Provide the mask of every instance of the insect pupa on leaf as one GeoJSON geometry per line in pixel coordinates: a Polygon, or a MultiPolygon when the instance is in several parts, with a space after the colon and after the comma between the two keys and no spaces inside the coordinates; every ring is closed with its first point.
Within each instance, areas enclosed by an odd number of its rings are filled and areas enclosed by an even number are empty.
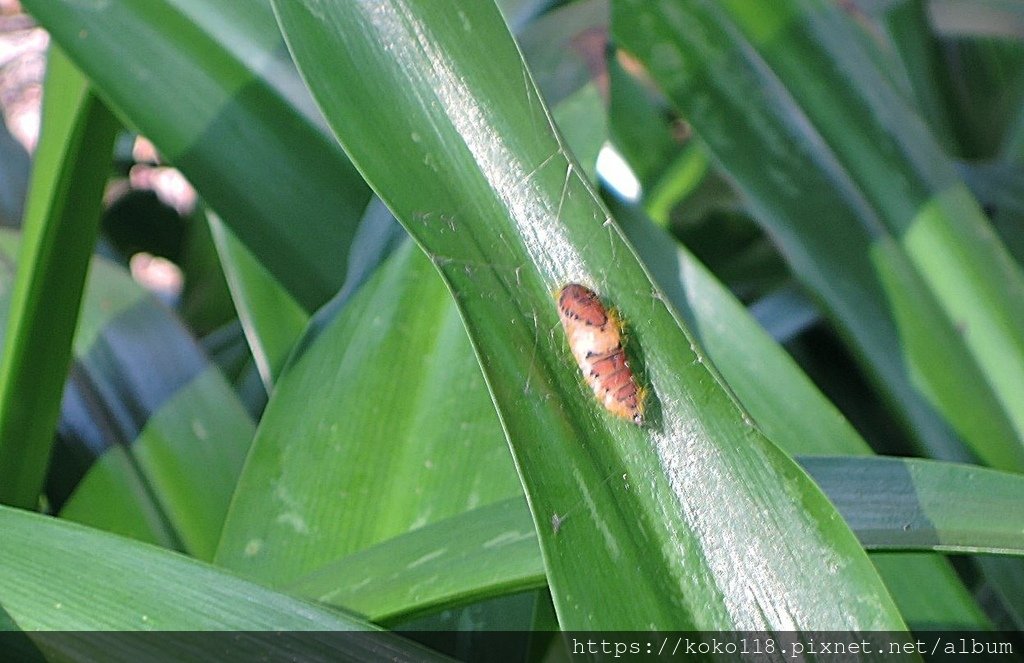
{"type": "Polygon", "coordinates": [[[644,423],[644,391],[637,383],[623,348],[621,324],[614,312],[607,309],[594,291],[580,284],[570,283],[561,288],[557,295],[559,314],[573,355],[587,383],[606,410],[619,417],[629,419],[641,427],[644,423]]]}

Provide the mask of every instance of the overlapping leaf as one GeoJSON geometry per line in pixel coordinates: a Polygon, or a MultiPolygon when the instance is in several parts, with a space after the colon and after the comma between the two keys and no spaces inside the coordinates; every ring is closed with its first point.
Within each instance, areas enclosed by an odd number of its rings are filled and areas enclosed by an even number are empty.
{"type": "Polygon", "coordinates": [[[439,660],[438,656],[397,636],[379,633],[347,636],[295,635],[294,631],[373,631],[375,627],[357,618],[280,594],[195,561],[170,552],[58,520],[0,507],[0,528],[6,533],[0,542],[0,612],[10,625],[28,631],[64,631],[52,634],[38,633],[26,637],[35,643],[19,653],[24,656],[44,654],[63,660],[209,660],[211,644],[220,643],[220,654],[242,658],[261,657],[359,661],[394,657],[401,660],[439,660]],[[219,642],[215,636],[189,638],[181,631],[274,631],[271,638],[248,632],[219,642]],[[104,636],[96,631],[173,631],[165,635],[149,633],[136,637],[116,633],[104,636]]]}
{"type": "Polygon", "coordinates": [[[979,458],[996,467],[1024,468],[1024,392],[1024,278],[997,240],[949,162],[900,93],[879,69],[870,49],[834,6],[819,2],[796,0],[757,6],[736,2],[617,1],[613,27],[620,42],[643,61],[669,97],[684,112],[747,197],[754,212],[776,237],[794,268],[824,302],[912,430],[936,456],[957,458],[959,445],[931,408],[941,411],[979,458]]]}
{"type": "Polygon", "coordinates": [[[408,242],[321,330],[277,383],[237,489],[216,561],[272,585],[282,584],[340,557],[442,518],[519,493],[518,485],[497,420],[457,312],[428,260],[408,242]]]}
{"type": "Polygon", "coordinates": [[[348,247],[370,192],[323,128],[323,124],[288,59],[266,0],[233,0],[210,3],[203,0],[154,0],[141,3],[126,0],[84,4],[75,0],[28,0],[24,5],[91,80],[105,101],[152,141],[167,160],[181,169],[215,210],[298,302],[310,311],[328,300],[341,284],[348,247]],[[125,53],[131,53],[131,66],[125,66],[125,53]]]}
{"type": "Polygon", "coordinates": [[[47,80],[48,97],[44,114],[43,135],[33,171],[32,189],[26,211],[24,246],[12,295],[0,365],[0,502],[34,509],[38,504],[60,408],[60,397],[67,374],[84,283],[99,226],[101,202],[118,122],[98,98],[88,82],[60,51],[54,51],[47,80]]]}
{"type": "Polygon", "coordinates": [[[899,627],[901,622],[859,546],[806,476],[751,427],[669,310],[555,136],[545,110],[498,13],[489,2],[473,3],[454,12],[424,3],[393,1],[373,5],[288,1],[275,5],[291,49],[322,108],[353,160],[440,269],[462,312],[510,441],[539,533],[560,623],[567,628],[794,627],[899,627]],[[594,286],[619,309],[630,330],[630,350],[643,381],[651,386],[648,427],[613,419],[587,394],[560,334],[550,331],[558,324],[551,291],[571,280],[594,286]],[[805,565],[837,556],[845,563],[814,574],[805,565]],[[783,530],[795,546],[781,549],[775,543],[783,530]],[[631,595],[629,608],[607,598],[631,595]]]}

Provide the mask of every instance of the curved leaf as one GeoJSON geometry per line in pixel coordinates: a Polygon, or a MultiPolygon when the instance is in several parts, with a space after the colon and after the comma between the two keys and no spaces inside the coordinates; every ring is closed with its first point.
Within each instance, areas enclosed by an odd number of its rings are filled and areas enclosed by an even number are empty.
{"type": "MultiPolygon", "coordinates": [[[[138,472],[172,532],[184,550],[201,559],[211,560],[220,537],[225,515],[254,432],[253,423],[221,374],[213,366],[208,368],[181,388],[149,417],[145,427],[127,450],[132,462],[121,471],[130,474],[138,472]]],[[[121,515],[143,507],[141,500],[134,504],[109,485],[111,467],[92,469],[60,512],[62,517],[95,526],[105,522],[108,531],[132,535],[132,530],[122,531],[121,515]]],[[[104,455],[99,461],[101,467],[108,462],[104,455]]],[[[118,465],[119,452],[115,452],[113,462],[118,465]]]]}
{"type": "Polygon", "coordinates": [[[650,273],[706,351],[712,362],[762,431],[789,454],[813,454],[824,455],[869,453],[870,449],[850,424],[824,396],[783,348],[771,339],[735,297],[683,246],[648,220],[638,208],[612,201],[612,210],[630,241],[644,259],[650,273]],[[772,390],[763,386],[771,382],[772,390]]]}
{"type": "Polygon", "coordinates": [[[490,2],[470,3],[453,12],[430,3],[395,0],[370,4],[288,0],[274,4],[291,50],[334,130],[367,179],[434,261],[457,300],[509,438],[539,533],[555,604],[562,628],[901,628],[903,624],[858,544],[808,478],[750,425],[670,311],[556,137],[546,111],[499,14],[490,2]],[[651,390],[647,428],[611,418],[587,392],[560,333],[552,291],[571,281],[593,285],[618,310],[630,329],[629,349],[651,390]],[[828,559],[842,561],[811,571],[807,568],[828,559]],[[780,548],[776,541],[784,534],[794,545],[780,548]],[[606,599],[629,595],[630,605],[606,599]]]}
{"type": "Polygon", "coordinates": [[[376,633],[371,637],[300,637],[288,631],[371,631],[374,627],[356,618],[280,594],[180,555],[58,520],[0,507],[0,580],[0,607],[13,626],[26,630],[93,631],[85,634],[29,634],[41,650],[64,660],[209,660],[211,637],[193,641],[179,633],[131,637],[125,634],[105,638],[94,631],[142,630],[171,631],[233,630],[238,631],[274,631],[273,637],[264,638],[252,633],[226,645],[239,655],[296,658],[304,660],[365,660],[396,657],[403,660],[438,660],[431,652],[391,634],[376,633]]]}
{"type": "Polygon", "coordinates": [[[470,508],[519,493],[519,488],[497,420],[458,314],[429,262],[407,242],[334,317],[281,377],[268,404],[235,495],[216,558],[219,563],[274,586],[285,583],[328,562],[398,534],[470,508]]]}
{"type": "Polygon", "coordinates": [[[935,456],[958,459],[958,443],[931,408],[940,409],[978,457],[997,468],[1024,468],[1024,280],[924,125],[872,59],[870,50],[833,5],[815,0],[790,0],[769,4],[617,0],[613,19],[616,36],[643,61],[675,104],[682,110],[747,197],[759,220],[770,228],[793,267],[828,307],[897,409],[935,456]]]}
{"type": "MultiPolygon", "coordinates": [[[[57,442],[50,460],[46,489],[47,507],[73,520],[154,543],[185,550],[204,558],[212,557],[225,512],[255,429],[232,390],[178,321],[120,267],[100,258],[93,258],[86,283],[74,343],[74,360],[61,403],[57,442]],[[205,468],[201,474],[194,471],[195,463],[205,468]]],[[[0,231],[0,312],[6,309],[19,236],[0,231]]]]}
{"type": "Polygon", "coordinates": [[[11,300],[0,366],[0,503],[35,508],[42,488],[60,408],[61,395],[71,357],[72,344],[86,276],[99,225],[103,189],[106,182],[118,121],[97,97],[83,75],[55,48],[46,82],[46,99],[40,146],[33,169],[31,191],[26,210],[23,247],[11,300]]]}
{"type": "Polygon", "coordinates": [[[824,489],[866,548],[978,552],[1024,555],[1024,512],[1018,508],[1024,499],[1024,476],[971,466],[914,459],[867,458],[861,459],[807,458],[800,461],[824,489]]]}
{"type": "Polygon", "coordinates": [[[956,123],[950,103],[950,80],[943,63],[941,43],[932,29],[929,19],[929,5],[934,6],[934,2],[923,0],[911,0],[895,4],[878,13],[898,58],[894,57],[894,68],[906,75],[906,88],[912,91],[920,116],[928,122],[929,127],[937,140],[948,154],[958,154],[956,123]]]}
{"type": "Polygon", "coordinates": [[[374,622],[395,621],[435,609],[453,607],[515,592],[544,587],[546,579],[535,530],[526,501],[518,497],[476,508],[387,540],[326,565],[285,586],[287,592],[361,613],[374,622]]]}
{"type": "Polygon", "coordinates": [[[208,213],[207,218],[236,309],[265,389],[269,393],[297,339],[308,322],[309,316],[255,258],[214,213],[208,213]]]}
{"type": "MultiPolygon", "coordinates": [[[[648,221],[637,208],[613,202],[613,210],[628,237],[644,259],[651,274],[707,350],[710,358],[761,429],[789,454],[867,454],[872,450],[802,371],[784,349],[774,342],[745,309],[690,252],[648,221]]],[[[990,625],[948,561],[936,554],[891,559],[878,568],[905,620],[913,629],[925,625],[953,628],[986,628],[990,625]]]]}
{"type": "Polygon", "coordinates": [[[89,77],[106,102],[153,142],[165,157],[182,170],[236,234],[304,307],[311,311],[329,298],[341,286],[347,249],[370,192],[341,151],[323,129],[323,122],[301,85],[285,51],[267,0],[152,0],[142,3],[130,0],[84,3],[73,0],[27,0],[24,5],[89,77]],[[125,53],[131,53],[131,66],[125,66],[125,53]],[[294,232],[300,222],[304,232],[294,232]]]}
{"type": "MultiPolygon", "coordinates": [[[[984,631],[993,629],[992,622],[979,605],[971,591],[961,582],[949,562],[940,555],[929,553],[887,553],[875,551],[871,556],[872,561],[879,570],[913,631],[946,630],[984,631]],[[953,579],[931,585],[925,585],[929,580],[944,577],[953,579]]],[[[1006,557],[1005,562],[1020,562],[1006,557]]]]}
{"type": "MultiPolygon", "coordinates": [[[[393,621],[422,611],[452,607],[504,594],[544,586],[546,579],[537,536],[530,524],[528,507],[520,498],[512,498],[431,524],[337,560],[287,585],[289,592],[358,612],[375,621],[393,621]]],[[[1024,555],[1024,527],[1013,506],[1024,500],[1024,477],[970,466],[930,461],[888,458],[804,457],[799,460],[834,503],[865,547],[875,551],[904,551],[913,550],[1024,555]]],[[[987,620],[961,584],[950,581],[938,555],[882,555],[880,566],[887,581],[911,608],[917,624],[934,623],[972,628],[986,628],[987,620]]]]}

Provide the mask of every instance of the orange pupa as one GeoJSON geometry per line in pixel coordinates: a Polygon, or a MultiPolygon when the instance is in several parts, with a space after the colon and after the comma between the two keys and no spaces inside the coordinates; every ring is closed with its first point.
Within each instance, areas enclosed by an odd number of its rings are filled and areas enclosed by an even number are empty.
{"type": "Polygon", "coordinates": [[[580,284],[571,283],[564,286],[558,293],[558,305],[561,321],[567,335],[572,353],[586,381],[606,410],[619,417],[628,419],[641,426],[644,422],[644,393],[637,383],[622,346],[621,324],[616,315],[604,306],[595,292],[580,284]]]}

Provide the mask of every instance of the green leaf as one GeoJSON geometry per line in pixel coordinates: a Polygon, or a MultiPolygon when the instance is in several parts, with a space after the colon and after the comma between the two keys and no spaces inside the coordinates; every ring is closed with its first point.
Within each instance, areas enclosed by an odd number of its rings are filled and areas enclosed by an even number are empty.
{"type": "Polygon", "coordinates": [[[644,193],[644,205],[651,218],[660,226],[664,227],[668,225],[672,209],[679,201],[696,192],[708,174],[710,158],[706,146],[695,140],[689,142],[672,163],[668,164],[656,184],[644,193]]]}
{"type": "Polygon", "coordinates": [[[914,459],[869,458],[805,458],[800,462],[823,488],[864,545],[870,549],[891,549],[979,552],[1024,555],[1024,513],[1017,507],[1024,499],[1024,476],[960,464],[914,459]]]}
{"type": "MultiPolygon", "coordinates": [[[[47,475],[46,495],[50,508],[60,508],[94,460],[93,448],[103,446],[108,438],[113,436],[110,413],[118,409],[117,404],[105,404],[106,417],[85,412],[84,399],[79,398],[78,387],[83,375],[91,376],[87,381],[95,384],[95,375],[104,375],[107,365],[89,352],[104,334],[106,327],[114,325],[129,311],[139,308],[146,292],[131,280],[121,268],[103,259],[93,258],[86,283],[73,344],[74,360],[61,403],[60,421],[58,425],[58,442],[65,442],[54,447],[47,475]],[[86,368],[80,367],[78,363],[91,364],[86,368]]],[[[10,230],[1,230],[0,235],[0,336],[6,325],[20,244],[20,234],[10,230]]],[[[107,486],[106,492],[120,491],[121,506],[136,509],[149,500],[140,489],[139,476],[126,473],[107,486]],[[124,500],[125,495],[134,496],[124,500]]],[[[153,531],[147,526],[141,526],[137,519],[122,525],[150,541],[162,536],[161,540],[170,545],[168,534],[153,531]]]]}
{"type": "MultiPolygon", "coordinates": [[[[176,537],[190,554],[201,559],[212,559],[219,539],[226,512],[254,433],[254,426],[229,385],[215,368],[210,367],[186,385],[182,386],[160,409],[151,415],[144,429],[128,450],[134,467],[140,473],[176,537]]],[[[123,503],[123,497],[101,485],[94,485],[91,472],[73,495],[60,515],[91,525],[100,525],[95,519],[111,519],[115,532],[122,533],[115,517],[123,503]]],[[[96,480],[102,482],[107,467],[96,480]]]]}
{"type": "Polygon", "coordinates": [[[806,476],[748,423],[663,301],[556,136],[547,113],[499,14],[490,2],[468,3],[455,12],[423,2],[327,3],[291,0],[274,4],[291,50],[329,122],[366,178],[437,265],[457,301],[509,439],[539,533],[554,602],[562,628],[812,628],[902,628],[901,621],[859,545],[806,476]],[[560,331],[552,292],[569,281],[594,285],[629,326],[629,348],[643,383],[650,386],[648,426],[640,427],[606,413],[584,386],[560,331]],[[826,559],[843,561],[815,572],[807,568],[826,559]],[[628,607],[607,597],[629,595],[628,607]],[[776,545],[783,534],[793,546],[776,545]]]}
{"type": "Polygon", "coordinates": [[[1002,628],[1024,630],[1024,569],[1019,560],[1000,557],[980,556],[975,560],[978,566],[983,573],[989,591],[993,593],[1005,611],[1007,616],[1008,623],[999,624],[1002,628]]]}
{"type": "MultiPolygon", "coordinates": [[[[657,283],[698,338],[710,358],[759,427],[789,454],[870,454],[870,448],[779,344],[775,343],[747,311],[687,249],[649,222],[637,208],[612,201],[612,210],[657,283]]],[[[891,560],[878,567],[905,620],[913,628],[934,624],[966,628],[986,628],[988,623],[948,561],[939,556],[922,555],[891,560]]]]}
{"type": "MultiPolygon", "coordinates": [[[[961,155],[972,160],[999,156],[1008,130],[1024,102],[1024,43],[997,38],[948,39],[943,49],[951,89],[950,108],[955,115],[957,132],[964,147],[961,155]]],[[[1018,11],[1018,20],[1024,17],[1024,12],[1018,11]]]]}
{"type": "Polygon", "coordinates": [[[160,508],[151,488],[134,461],[129,450],[121,446],[112,446],[93,462],[59,513],[61,518],[140,541],[171,549],[184,549],[184,545],[168,520],[166,513],[160,508]]]}
{"type": "MultiPolygon", "coordinates": [[[[227,630],[244,631],[274,631],[272,639],[252,635],[242,641],[243,651],[273,658],[286,655],[307,660],[366,660],[396,657],[433,660],[439,658],[423,648],[386,633],[362,638],[337,636],[333,639],[289,635],[287,631],[372,631],[375,627],[359,619],[268,590],[207,565],[170,552],[57,520],[0,506],[0,527],[6,535],[0,539],[0,606],[15,626],[26,631],[117,631],[122,630],[191,631],[227,630]]],[[[150,660],[158,653],[160,660],[198,660],[197,644],[177,633],[174,637],[102,638],[93,633],[88,636],[29,634],[39,647],[63,660],[150,660]]]]}
{"type": "Polygon", "coordinates": [[[568,97],[599,79],[604,71],[604,54],[610,16],[608,0],[580,0],[555,8],[536,18],[517,31],[518,43],[534,77],[549,106],[555,108],[568,97]]]}
{"type": "Polygon", "coordinates": [[[86,275],[98,228],[103,190],[107,178],[114,138],[120,124],[94,94],[88,83],[58,49],[51,50],[41,137],[33,172],[18,273],[11,298],[0,371],[0,502],[34,509],[42,487],[71,356],[72,344],[86,275]]]}
{"type": "MultiPolygon", "coordinates": [[[[615,145],[632,168],[644,190],[650,191],[661,187],[663,173],[667,167],[675,167],[671,179],[676,181],[675,185],[668,187],[680,192],[691,179],[680,175],[682,171],[702,173],[704,169],[692,160],[676,163],[683,147],[673,136],[668,114],[662,98],[654,99],[654,93],[623,68],[622,62],[610,54],[607,59],[610,94],[608,113],[611,130],[615,145]]],[[[690,143],[687,150],[691,157],[703,150],[693,150],[694,143],[690,143]]],[[[667,209],[665,214],[658,217],[667,218],[667,209]]]]}
{"type": "Polygon", "coordinates": [[[546,586],[546,580],[535,529],[526,503],[520,496],[476,508],[387,540],[326,565],[283,587],[290,593],[355,611],[375,622],[392,622],[435,609],[450,608],[507,594],[546,586]]]}
{"type": "Polygon", "coordinates": [[[677,243],[664,231],[654,226],[637,207],[611,201],[612,210],[629,240],[643,258],[653,278],[706,351],[711,361],[761,430],[791,455],[804,454],[830,455],[870,453],[870,449],[849,423],[824,396],[784,349],[772,340],[735,297],[682,245],[677,243]],[[770,383],[774,388],[764,389],[770,383]]]}
{"type": "Polygon", "coordinates": [[[608,133],[604,105],[597,84],[589,83],[561,101],[553,110],[553,120],[564,135],[566,144],[572,149],[588,179],[592,182],[597,182],[597,162],[600,151],[607,139],[608,133]]]}
{"type": "MultiPolygon", "coordinates": [[[[973,595],[958,579],[948,560],[940,555],[923,553],[883,553],[875,551],[870,557],[885,580],[909,626],[915,632],[931,630],[988,630],[993,628],[992,622],[979,606],[973,595]]],[[[1004,558],[1006,562],[1019,564],[1019,560],[1004,558]]]]}
{"type": "Polygon", "coordinates": [[[407,242],[335,316],[278,381],[266,410],[235,496],[216,559],[219,563],[274,586],[285,583],[328,562],[414,528],[520,492],[499,424],[457,311],[428,260],[407,242]]]}
{"type": "MultiPolygon", "coordinates": [[[[544,586],[544,564],[526,504],[518,497],[475,509],[401,535],[331,563],[286,585],[289,592],[361,613],[373,621],[392,622],[426,610],[448,609],[508,593],[544,586]]],[[[1024,555],[1024,530],[1020,516],[1005,517],[1024,497],[1024,478],[1017,475],[958,464],[893,458],[804,457],[799,460],[840,511],[863,545],[874,551],[907,551],[916,550],[1024,555]]],[[[880,563],[886,578],[908,600],[925,597],[946,602],[927,609],[912,608],[918,623],[934,621],[979,627],[987,621],[961,584],[949,581],[942,557],[921,555],[888,556],[880,563]],[[901,585],[911,578],[918,586],[913,590],[901,585]],[[919,585],[923,582],[935,583],[926,589],[919,585]]]]}
{"type": "Polygon", "coordinates": [[[183,172],[234,232],[307,311],[316,308],[337,291],[344,275],[344,257],[370,192],[337,145],[323,129],[322,120],[303,89],[287,56],[267,0],[228,0],[212,3],[201,0],[153,0],[142,3],[125,0],[84,4],[75,0],[27,0],[24,5],[86,74],[112,108],[153,141],[164,157],[183,172]],[[126,64],[124,53],[132,53],[130,66],[126,64]]]}
{"type": "Polygon", "coordinates": [[[924,0],[907,0],[892,5],[883,13],[883,23],[900,60],[915,98],[920,116],[927,121],[933,133],[948,154],[958,154],[956,125],[951,106],[951,83],[943,61],[941,43],[932,30],[928,14],[929,5],[934,7],[935,3],[924,0]]]}
{"type": "Polygon", "coordinates": [[[308,323],[309,317],[302,308],[213,212],[206,214],[236,309],[265,389],[270,393],[295,343],[308,323]]]}
{"type": "MultiPolygon", "coordinates": [[[[305,596],[356,610],[376,621],[394,621],[425,610],[447,608],[545,584],[544,571],[534,537],[523,535],[527,507],[515,498],[448,519],[389,540],[329,564],[287,586],[305,596]],[[458,543],[451,542],[452,531],[459,532],[458,543]]],[[[811,454],[868,453],[869,448],[778,345],[773,342],[733,297],[687,252],[651,226],[633,207],[615,206],[616,216],[672,303],[699,334],[702,344],[761,428],[787,443],[787,452],[811,454]],[[776,387],[767,391],[761,386],[770,381],[776,387]]],[[[987,623],[977,608],[945,559],[921,556],[887,559],[882,572],[905,616],[915,623],[979,628],[987,623]]],[[[862,505],[855,494],[846,505],[854,512],[862,505]]],[[[903,480],[889,491],[913,491],[903,480]]],[[[894,536],[906,536],[901,522],[894,536]]],[[[942,493],[929,495],[929,499],[938,500],[942,493]]],[[[851,494],[849,485],[838,488],[851,494]]],[[[871,522],[869,515],[856,522],[871,522]]]]}
{"type": "MultiPolygon", "coordinates": [[[[255,428],[228,384],[204,356],[180,323],[119,266],[96,256],[91,265],[82,300],[79,322],[74,341],[74,362],[61,404],[59,442],[52,454],[45,492],[51,509],[69,519],[164,546],[180,548],[205,559],[212,557],[229,501],[255,428]]],[[[0,311],[6,312],[18,244],[15,232],[0,232],[0,311]]]]}
{"type": "Polygon", "coordinates": [[[978,457],[999,468],[1024,468],[1024,280],[948,161],[898,90],[878,68],[870,49],[834,6],[812,0],[763,4],[618,0],[613,19],[617,38],[643,61],[675,104],[682,110],[747,197],[754,213],[772,232],[798,274],[816,291],[900,414],[935,456],[957,459],[957,443],[930,407],[940,409],[978,457]]]}
{"type": "Polygon", "coordinates": [[[238,316],[212,234],[200,208],[190,214],[183,239],[182,256],[177,262],[182,272],[184,287],[176,306],[176,311],[190,331],[205,342],[225,328],[231,328],[238,316]]]}

